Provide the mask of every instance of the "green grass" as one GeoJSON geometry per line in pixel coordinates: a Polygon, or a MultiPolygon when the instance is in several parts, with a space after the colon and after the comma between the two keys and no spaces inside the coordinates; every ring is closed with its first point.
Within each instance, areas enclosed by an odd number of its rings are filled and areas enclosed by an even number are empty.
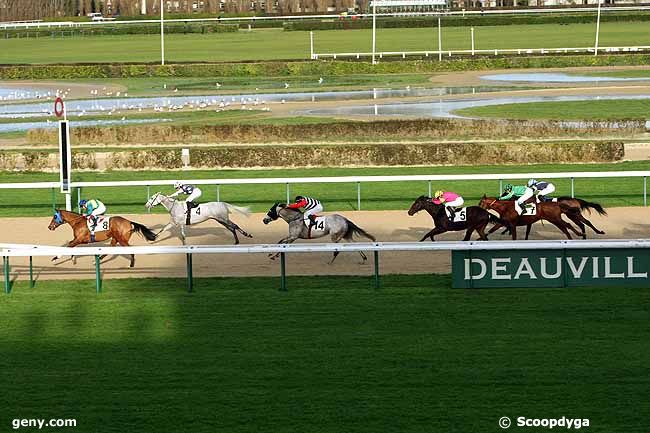
{"type": "MultiPolygon", "coordinates": [[[[26,39],[8,39],[0,42],[0,64],[30,63],[117,62],[155,62],[160,60],[160,41],[157,35],[121,35],[108,36],[26,39]]],[[[191,62],[294,59],[309,59],[309,32],[286,32],[280,29],[259,29],[249,32],[210,34],[171,34],[166,36],[166,60],[172,62],[191,62]]],[[[569,40],[572,47],[593,46],[594,24],[577,24],[567,25],[543,24],[539,25],[485,26],[475,28],[476,49],[533,48],[565,48],[569,40]]],[[[410,28],[406,29],[380,29],[377,39],[377,49],[381,51],[399,51],[432,50],[437,48],[436,30],[428,28],[410,28]]],[[[371,48],[371,29],[358,30],[315,31],[315,49],[316,53],[333,52],[369,52],[371,48]]],[[[602,23],[600,44],[604,46],[641,45],[650,42],[647,32],[647,23],[642,22],[602,23]]],[[[471,44],[469,28],[454,27],[443,29],[443,49],[469,49],[471,44]]]]}
{"type": "Polygon", "coordinates": [[[571,73],[574,75],[605,76],[606,77],[629,78],[650,78],[650,69],[632,69],[628,70],[621,70],[605,71],[593,72],[577,73],[571,73]]]}
{"type": "Polygon", "coordinates": [[[69,431],[98,432],[388,432],[490,433],[500,431],[496,423],[501,416],[589,418],[589,432],[647,433],[650,344],[648,323],[650,292],[646,289],[614,288],[452,290],[449,276],[384,276],[382,289],[373,291],[370,277],[289,278],[289,292],[277,292],[277,278],[219,279],[196,280],[195,294],[185,294],[184,279],[106,280],[101,296],[94,293],[94,281],[38,282],[35,289],[16,283],[12,295],[0,296],[0,313],[5,320],[0,332],[2,383],[0,425],[8,432],[13,418],[77,418],[77,428],[69,431]]]}
{"type": "Polygon", "coordinates": [[[546,102],[505,104],[461,109],[453,113],[469,117],[518,119],[563,120],[619,120],[624,119],[645,120],[650,118],[650,99],[645,100],[605,100],[546,102]]]}
{"type": "MultiPolygon", "coordinates": [[[[149,172],[80,172],[74,174],[74,181],[123,181],[127,180],[243,178],[346,176],[361,175],[467,174],[482,173],[521,173],[538,172],[650,170],[650,162],[625,162],[616,164],[512,165],[503,166],[443,167],[361,168],[357,169],[339,168],[290,169],[274,170],[212,170],[180,172],[159,171],[149,172]]],[[[616,178],[612,179],[576,179],[575,192],[577,196],[590,201],[595,201],[607,206],[639,206],[643,204],[643,180],[639,178],[616,178]]],[[[428,193],[428,183],[417,182],[363,183],[361,189],[363,210],[407,209],[417,196],[428,193]]],[[[63,195],[47,190],[4,190],[0,200],[0,216],[46,216],[51,214],[53,197],[58,207],[63,207],[65,202],[63,195]]],[[[272,185],[226,185],[220,187],[220,199],[234,204],[250,206],[256,212],[267,211],[274,202],[286,200],[285,184],[272,185]]],[[[148,198],[146,187],[127,187],[123,188],[84,188],[80,197],[96,197],[105,202],[110,214],[145,213],[144,204],[148,198]]],[[[313,195],[322,200],[327,211],[356,209],[357,199],[357,184],[304,184],[290,185],[290,198],[298,194],[313,195]]],[[[483,194],[498,194],[499,181],[451,181],[432,183],[432,190],[447,189],[456,191],[464,196],[468,204],[477,203],[483,194]]],[[[31,173],[1,172],[0,178],[3,183],[58,181],[57,173],[31,173]]],[[[570,180],[554,180],[559,195],[570,195],[570,180]]],[[[201,201],[216,200],[216,186],[202,186],[203,194],[201,201]]],[[[151,187],[150,194],[159,190],[168,193],[172,192],[172,186],[167,187],[151,187]]],[[[76,190],[72,198],[76,202],[77,194],[76,190]]],[[[154,212],[165,212],[161,208],[154,212]]]]}

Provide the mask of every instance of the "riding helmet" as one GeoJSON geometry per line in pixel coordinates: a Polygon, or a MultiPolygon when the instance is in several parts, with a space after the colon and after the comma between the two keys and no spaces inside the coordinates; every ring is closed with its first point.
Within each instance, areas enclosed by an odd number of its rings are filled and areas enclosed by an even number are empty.
{"type": "Polygon", "coordinates": [[[85,206],[87,204],[87,200],[83,199],[79,201],[78,205],[81,207],[85,206]]]}
{"type": "Polygon", "coordinates": [[[296,203],[297,202],[302,200],[305,198],[301,195],[297,195],[295,198],[296,203]]]}

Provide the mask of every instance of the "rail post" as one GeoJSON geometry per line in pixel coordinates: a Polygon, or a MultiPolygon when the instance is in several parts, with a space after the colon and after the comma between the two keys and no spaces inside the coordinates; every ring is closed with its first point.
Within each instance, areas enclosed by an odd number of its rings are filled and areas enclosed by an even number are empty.
{"type": "Polygon", "coordinates": [[[647,178],[648,177],[644,176],[643,181],[643,197],[644,207],[647,207],[647,178]]]}
{"type": "Polygon", "coordinates": [[[53,188],[51,188],[52,207],[52,211],[53,213],[56,212],[56,206],[55,189],[53,188]]]}
{"type": "Polygon", "coordinates": [[[31,255],[29,258],[29,274],[30,288],[34,288],[35,284],[33,277],[33,258],[31,255]]]}
{"type": "Polygon", "coordinates": [[[379,289],[380,287],[379,263],[379,251],[375,249],[374,254],[374,275],[375,289],[379,289]]]}
{"type": "Polygon", "coordinates": [[[220,185],[217,184],[216,187],[216,198],[218,202],[222,201],[220,199],[220,185]]]}
{"type": "Polygon", "coordinates": [[[95,255],[95,266],[96,286],[96,292],[97,294],[101,293],[102,287],[101,277],[100,266],[100,257],[99,255],[95,255]]]}
{"type": "MultiPolygon", "coordinates": [[[[151,196],[150,191],[150,187],[148,184],[146,187],[147,192],[147,196],[146,200],[148,201],[151,196]]],[[[148,207],[147,209],[147,213],[149,213],[151,212],[151,208],[148,207]]]]}
{"type": "Polygon", "coordinates": [[[432,182],[430,179],[428,182],[428,197],[432,197],[432,182]]]}
{"type": "Polygon", "coordinates": [[[361,210],[361,183],[359,182],[357,182],[357,210],[361,210]]]}
{"type": "Polygon", "coordinates": [[[9,294],[11,289],[10,284],[10,270],[9,257],[5,256],[3,258],[4,281],[4,288],[5,294],[9,294]]]}
{"type": "Polygon", "coordinates": [[[187,252],[186,256],[187,270],[187,275],[188,293],[192,293],[193,291],[193,273],[192,258],[192,254],[187,252]]]}
{"type": "Polygon", "coordinates": [[[290,190],[289,183],[286,183],[286,197],[287,203],[290,203],[290,190]]]}
{"type": "Polygon", "coordinates": [[[280,261],[281,280],[280,291],[287,291],[286,278],[286,262],[285,253],[281,251],[280,256],[281,260],[280,261]]]}
{"type": "Polygon", "coordinates": [[[498,195],[500,195],[503,191],[503,180],[501,179],[499,179],[499,190],[498,195]]]}
{"type": "Polygon", "coordinates": [[[575,197],[574,190],[574,179],[575,178],[571,177],[571,197],[573,198],[575,197]]]}
{"type": "Polygon", "coordinates": [[[79,203],[81,199],[81,192],[82,188],[81,187],[77,187],[77,203],[78,213],[81,213],[81,209],[80,208],[79,203]]]}

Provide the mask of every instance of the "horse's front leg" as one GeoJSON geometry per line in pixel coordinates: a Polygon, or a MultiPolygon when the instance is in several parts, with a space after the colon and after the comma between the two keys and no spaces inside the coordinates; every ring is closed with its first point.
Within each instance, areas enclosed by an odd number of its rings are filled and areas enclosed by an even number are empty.
{"type": "MultiPolygon", "coordinates": [[[[82,241],[77,238],[75,238],[64,245],[62,246],[71,248],[83,243],[82,241]]],[[[55,261],[61,258],[59,255],[52,257],[51,261],[55,261]]],[[[72,256],[73,262],[75,265],[76,263],[76,256],[72,256]]]]}
{"type": "Polygon", "coordinates": [[[170,221],[170,222],[163,227],[157,234],[156,232],[156,237],[162,233],[163,232],[168,230],[172,228],[175,224],[170,221]]]}
{"type": "Polygon", "coordinates": [[[434,237],[435,235],[443,233],[447,231],[447,229],[445,228],[439,227],[435,227],[435,228],[428,232],[420,241],[421,242],[430,237],[431,241],[435,241],[434,237]]]}
{"type": "MultiPolygon", "coordinates": [[[[296,238],[291,236],[278,240],[277,244],[289,244],[298,239],[296,238]]],[[[273,253],[269,254],[269,259],[274,260],[278,257],[279,257],[281,253],[279,252],[277,253],[273,253]]]]}

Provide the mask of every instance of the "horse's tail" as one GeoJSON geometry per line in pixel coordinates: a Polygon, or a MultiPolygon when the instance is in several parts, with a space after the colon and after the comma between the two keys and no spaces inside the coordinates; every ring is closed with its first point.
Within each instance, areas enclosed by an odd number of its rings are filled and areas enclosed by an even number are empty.
{"type": "Polygon", "coordinates": [[[369,239],[374,242],[376,239],[375,237],[359,227],[351,221],[347,219],[347,230],[343,238],[349,241],[352,241],[355,234],[365,237],[369,239]]]}
{"type": "Polygon", "coordinates": [[[234,205],[227,203],[224,202],[224,204],[227,208],[230,211],[234,211],[239,213],[247,217],[249,217],[251,213],[251,211],[249,207],[242,207],[234,205]]]}
{"type": "Polygon", "coordinates": [[[603,215],[607,215],[606,211],[600,204],[593,202],[589,202],[582,199],[567,196],[563,196],[558,198],[558,202],[574,200],[579,203],[580,211],[587,210],[591,213],[591,209],[595,210],[598,214],[603,215]]]}
{"type": "Polygon", "coordinates": [[[151,242],[155,240],[157,236],[154,232],[145,226],[136,222],[131,221],[132,227],[133,227],[132,232],[136,232],[142,235],[146,240],[151,242]]]}

